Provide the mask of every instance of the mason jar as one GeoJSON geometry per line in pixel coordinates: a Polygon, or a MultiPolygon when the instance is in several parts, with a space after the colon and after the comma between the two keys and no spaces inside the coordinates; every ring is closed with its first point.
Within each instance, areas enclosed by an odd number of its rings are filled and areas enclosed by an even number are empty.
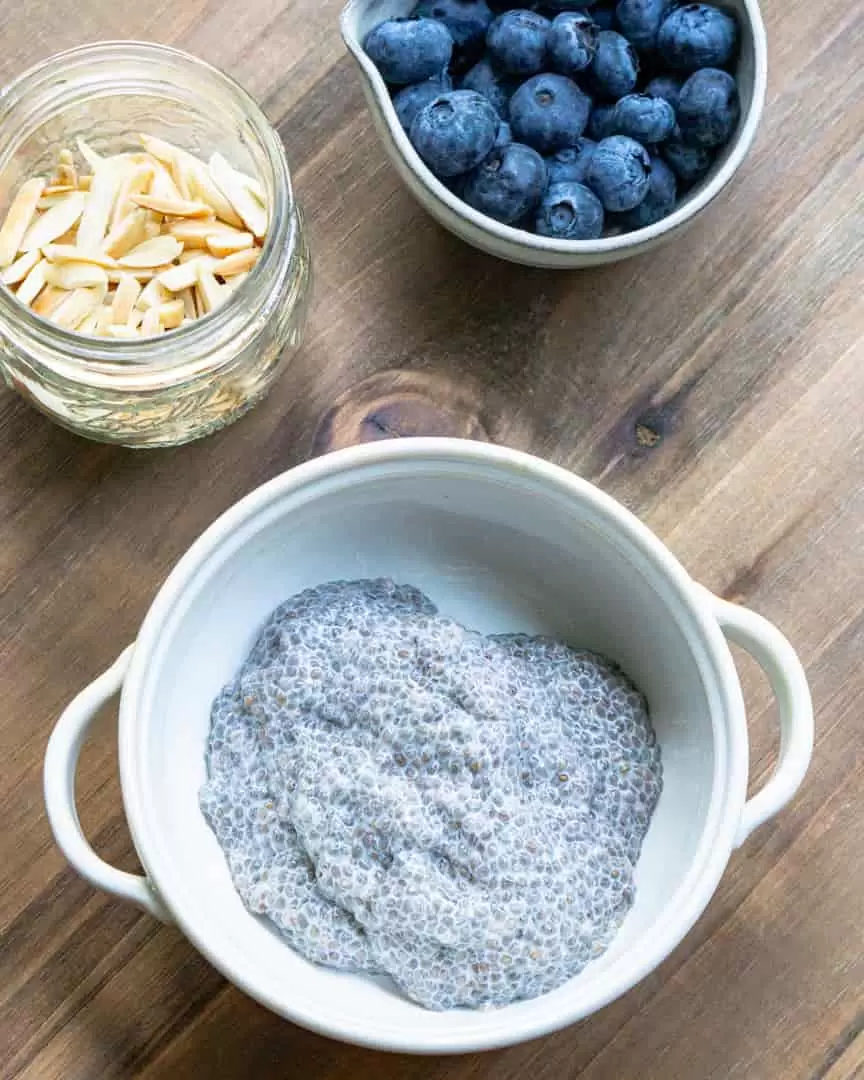
{"type": "Polygon", "coordinates": [[[235,420],[265,394],[301,342],[312,268],[282,142],[253,99],[233,80],[201,60],[166,46],[116,41],[66,51],[29,70],[0,93],[0,222],[21,184],[31,176],[52,174],[58,151],[82,137],[102,154],[128,152],[138,132],[160,137],[206,160],[217,150],[236,168],[259,178],[266,192],[270,226],[258,261],[246,280],[214,312],[163,335],[133,340],[102,338],[64,330],[26,307],[5,287],[0,285],[0,368],[9,385],[59,424],[92,439],[138,447],[170,446],[200,437],[235,420]]]}

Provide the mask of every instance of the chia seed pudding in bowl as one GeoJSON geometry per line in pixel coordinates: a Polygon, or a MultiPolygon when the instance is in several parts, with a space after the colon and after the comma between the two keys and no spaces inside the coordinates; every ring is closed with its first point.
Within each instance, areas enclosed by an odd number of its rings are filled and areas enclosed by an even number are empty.
{"type": "Polygon", "coordinates": [[[65,855],[88,881],[178,927],[229,980],[283,1017],[323,1034],[380,1049],[428,1054],[486,1050],[535,1038],[584,1018],[623,994],[663,962],[706,908],[734,849],[790,800],[804,777],[812,749],[813,718],[805,674],[789,643],[766,619],[716,598],[692,580],[666,547],[621,505],[566,470],[513,450],[461,440],[404,438],[327,454],[272,480],[227,511],[187,552],[157,596],[132,647],[68,706],[51,736],[44,766],[48,820],[65,855]],[[120,691],[119,758],[124,806],[144,874],[127,874],[101,860],[83,836],[74,801],[76,761],[88,729],[107,701],[120,691]],[[742,692],[727,639],[746,649],[764,669],[777,699],[782,738],[776,771],[748,801],[748,736],[742,692]]]}
{"type": "MultiPolygon", "coordinates": [[[[235,420],[264,395],[302,339],[310,280],[309,254],[282,142],[253,99],[228,76],[192,56],[164,46],[133,42],[109,42],[78,48],[56,56],[22,74],[0,93],[0,227],[26,184],[46,183],[38,208],[44,211],[53,198],[96,201],[99,160],[122,156],[129,160],[142,149],[141,136],[154,138],[205,164],[216,156],[252,181],[267,215],[266,235],[255,234],[255,265],[237,288],[211,281],[207,303],[182,322],[152,325],[158,336],[137,336],[133,323],[126,327],[126,336],[99,336],[84,323],[53,322],[49,305],[22,303],[20,275],[10,271],[10,252],[0,259],[0,371],[9,385],[56,422],[89,438],[136,447],[175,445],[201,436],[235,420]],[[72,191],[58,168],[75,176],[65,149],[83,145],[88,155],[80,192],[72,191]]],[[[150,268],[106,256],[103,220],[86,232],[100,243],[84,254],[93,275],[70,275],[74,282],[103,288],[119,274],[145,284],[167,266],[150,268]]],[[[197,192],[182,192],[187,205],[179,211],[193,215],[178,261],[196,255],[195,222],[211,210],[197,192]]],[[[55,258],[69,259],[76,243],[75,229],[39,247],[51,272],[59,273],[55,258]]],[[[178,206],[156,199],[146,212],[170,232],[178,206]]],[[[27,264],[35,239],[15,261],[27,264]]],[[[132,204],[142,188],[126,190],[132,204]]],[[[87,210],[77,230],[80,241],[87,210]]],[[[223,237],[226,231],[214,215],[223,237]]]]}

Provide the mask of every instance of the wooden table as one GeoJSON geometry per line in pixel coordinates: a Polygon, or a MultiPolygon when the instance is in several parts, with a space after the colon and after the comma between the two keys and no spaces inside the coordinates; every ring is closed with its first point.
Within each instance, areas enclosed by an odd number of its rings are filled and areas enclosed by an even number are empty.
{"type": "MultiPolygon", "coordinates": [[[[531,272],[483,257],[437,228],[405,191],[377,143],[337,30],[339,0],[25,1],[0,5],[0,83],[49,53],[98,38],[144,38],[174,43],[225,67],[260,99],[285,139],[308,218],[317,266],[317,296],[305,348],[265,404],[229,431],[175,452],[136,453],[87,443],[54,427],[9,392],[0,391],[0,686],[0,1078],[63,1078],[399,1080],[847,1080],[864,1077],[864,771],[860,749],[864,692],[864,425],[863,8],[840,0],[767,0],[772,70],[764,126],[741,176],[683,239],[653,255],[592,273],[531,272]],[[414,433],[471,434],[545,455],[598,483],[647,521],[707,587],[762,611],[787,631],[808,667],[817,709],[817,745],[811,773],[796,802],[737,853],[707,914],[670,960],[625,998],[571,1030],[529,1045],[483,1056],[432,1060],[385,1056],[328,1042],[277,1019],[224,982],[178,933],[93,891],[69,869],[48,835],[39,776],[46,738],[61,708],[129,642],[168,569],[205,526],[246,491],[316,452],[365,438],[414,433]]],[[[99,852],[125,869],[137,866],[120,807],[113,714],[105,713],[84,756],[78,782],[82,819],[99,852]]],[[[778,736],[770,695],[754,664],[739,656],[750,712],[753,788],[771,771],[778,736]]]]}

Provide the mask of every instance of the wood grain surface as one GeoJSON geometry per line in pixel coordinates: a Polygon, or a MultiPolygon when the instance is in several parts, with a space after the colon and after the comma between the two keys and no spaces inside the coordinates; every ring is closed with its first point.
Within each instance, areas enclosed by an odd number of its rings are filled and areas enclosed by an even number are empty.
{"type": "MultiPolygon", "coordinates": [[[[5,0],[0,6],[0,83],[56,50],[97,39],[140,38],[175,43],[227,69],[261,100],[287,145],[316,260],[316,296],[306,345],[271,396],[241,423],[206,441],[172,452],[137,453],[87,443],[56,428],[5,389],[0,399],[0,1077],[33,1080],[245,1080],[249,1076],[312,1080],[728,1080],[850,1080],[864,1077],[864,766],[861,753],[864,698],[864,164],[864,7],[841,0],[765,0],[772,64],[767,109],[755,149],[737,181],[675,245],[626,264],[581,274],[528,271],[480,255],[436,227],[405,191],[377,142],[337,31],[338,0],[76,0],[5,0]],[[48,733],[64,705],[129,642],[170,566],[213,518],[253,487],[315,453],[364,439],[416,433],[465,434],[533,451],[594,480],[640,515],[708,588],[762,611],[787,631],[808,668],[817,709],[817,743],[811,774],[795,803],[737,853],[707,913],[670,960],[622,1000],[568,1031],[518,1048],[471,1058],[411,1059],[343,1047],[278,1020],[226,983],[177,932],[93,891],[68,868],[52,841],[43,812],[40,770],[48,733]]],[[[119,804],[113,711],[106,710],[83,757],[78,786],[83,822],[98,851],[121,867],[137,867],[119,804]]],[[[753,789],[763,783],[775,759],[777,732],[770,692],[752,662],[739,655],[750,713],[753,789]]]]}

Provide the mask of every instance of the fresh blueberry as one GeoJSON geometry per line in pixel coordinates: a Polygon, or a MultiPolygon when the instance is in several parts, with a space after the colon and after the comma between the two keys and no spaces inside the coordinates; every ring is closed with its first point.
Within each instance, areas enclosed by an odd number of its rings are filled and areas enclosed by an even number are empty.
{"type": "Polygon", "coordinates": [[[630,94],[621,98],[614,107],[613,125],[617,134],[626,135],[644,144],[655,144],[667,139],[675,127],[676,117],[674,109],[662,98],[656,98],[643,94],[630,94]]]}
{"type": "Polygon", "coordinates": [[[499,123],[494,149],[501,149],[513,143],[512,129],[507,121],[501,120],[499,123]]]}
{"type": "Polygon", "coordinates": [[[683,80],[676,75],[658,75],[649,81],[645,88],[645,93],[650,96],[664,99],[672,106],[673,110],[677,110],[683,80]]]}
{"type": "Polygon", "coordinates": [[[410,139],[419,154],[438,177],[450,177],[467,172],[480,163],[491,152],[496,140],[500,118],[486,98],[471,91],[458,90],[440,95],[418,113],[410,129],[410,139]]]}
{"type": "Polygon", "coordinates": [[[413,14],[433,18],[443,23],[450,32],[455,44],[452,66],[456,71],[464,71],[469,67],[482,55],[485,45],[485,35],[494,16],[485,0],[420,0],[413,14]]]}
{"type": "Polygon", "coordinates": [[[725,144],[731,138],[740,117],[740,104],[737,86],[733,77],[726,72],[713,68],[704,68],[692,74],[682,87],[678,109],[678,123],[685,141],[697,146],[716,147],[725,144]]]}
{"type": "Polygon", "coordinates": [[[395,85],[405,85],[420,82],[433,77],[446,68],[450,61],[453,49],[453,40],[447,28],[441,23],[431,19],[409,17],[392,19],[383,22],[371,30],[365,40],[365,50],[388,83],[395,85]]]}
{"type": "Polygon", "coordinates": [[[649,155],[643,146],[631,138],[615,135],[601,141],[596,148],[587,175],[587,184],[594,191],[607,211],[616,212],[631,210],[645,198],[649,185],[651,165],[649,155]]]}
{"type": "Polygon", "coordinates": [[[683,141],[680,130],[676,128],[671,137],[660,147],[661,153],[683,186],[690,187],[705,176],[713,163],[714,153],[706,147],[689,145],[683,141]]]}
{"type": "Polygon", "coordinates": [[[528,80],[513,95],[510,105],[510,121],[515,139],[532,147],[542,154],[550,154],[560,149],[575,145],[583,133],[590,113],[591,101],[572,80],[562,75],[545,73],[528,80]]]}
{"type": "Polygon", "coordinates": [[[666,217],[674,210],[677,197],[677,185],[675,175],[665,161],[658,157],[652,155],[648,192],[643,201],[634,208],[619,215],[617,221],[626,228],[632,230],[646,227],[659,221],[666,217]]]}
{"type": "Polygon", "coordinates": [[[619,0],[616,10],[617,22],[622,34],[627,37],[636,48],[645,52],[651,52],[656,48],[658,33],[662,23],[674,5],[674,0],[619,0]]]}
{"type": "Polygon", "coordinates": [[[509,101],[518,85],[516,81],[501,74],[492,65],[487,58],[483,58],[462,77],[461,88],[474,91],[481,94],[489,100],[503,118],[509,116],[509,101]]]}
{"type": "Polygon", "coordinates": [[[552,24],[548,39],[548,49],[551,65],[555,71],[565,75],[574,76],[589,66],[597,49],[598,33],[596,25],[588,15],[583,12],[564,12],[556,17],[552,24]]]}
{"type": "Polygon", "coordinates": [[[532,11],[518,9],[509,11],[495,18],[488,30],[486,41],[489,55],[493,63],[502,71],[512,75],[529,76],[543,71],[547,57],[547,41],[551,25],[548,19],[532,11]]]}
{"type": "Polygon", "coordinates": [[[593,140],[586,138],[580,138],[576,146],[561,150],[546,160],[547,169],[550,185],[562,182],[571,182],[584,183],[586,178],[588,169],[597,145],[593,140]]]}
{"type": "Polygon", "coordinates": [[[591,139],[599,141],[615,134],[615,105],[598,104],[594,107],[590,115],[586,130],[591,139]]]}
{"type": "Polygon", "coordinates": [[[615,31],[601,31],[598,36],[598,45],[593,61],[589,70],[591,86],[604,98],[615,100],[631,92],[636,85],[639,72],[639,60],[636,51],[627,39],[615,31]]]}
{"type": "Polygon", "coordinates": [[[515,222],[537,207],[547,185],[547,169],[542,157],[530,147],[512,142],[509,146],[493,150],[488,157],[467,176],[462,196],[464,201],[482,213],[507,224],[515,222]]]}
{"type": "Polygon", "coordinates": [[[674,69],[691,72],[704,67],[722,67],[732,59],[737,48],[738,30],[735,20],[729,15],[715,7],[701,3],[691,3],[672,11],[662,24],[658,36],[658,48],[664,60],[674,69]]]}
{"type": "Polygon", "coordinates": [[[585,240],[600,238],[604,224],[603,206],[594,193],[581,183],[564,181],[550,185],[544,196],[536,217],[535,230],[537,234],[558,239],[585,240]]]}
{"type": "Polygon", "coordinates": [[[399,120],[406,131],[410,130],[411,125],[418,112],[440,94],[452,90],[452,81],[449,74],[445,71],[428,80],[405,87],[397,92],[393,98],[393,104],[399,120]]]}

